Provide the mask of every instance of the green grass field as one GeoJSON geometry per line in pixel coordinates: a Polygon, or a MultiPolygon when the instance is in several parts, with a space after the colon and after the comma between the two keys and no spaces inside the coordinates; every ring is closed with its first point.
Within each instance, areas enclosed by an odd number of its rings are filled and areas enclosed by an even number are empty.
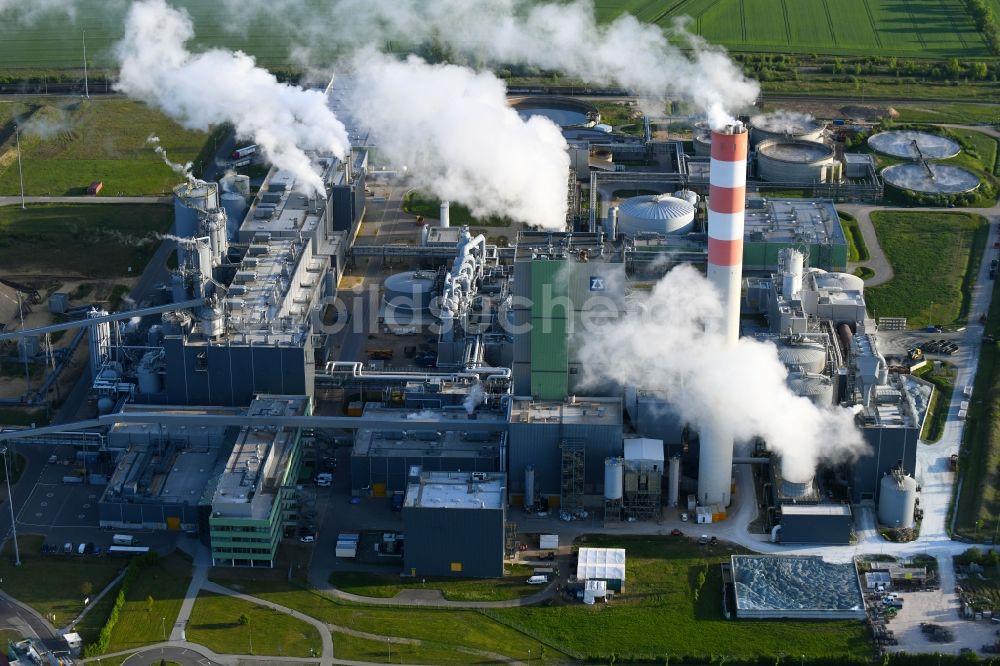
{"type": "Polygon", "coordinates": [[[119,619],[112,633],[107,652],[111,653],[136,648],[169,638],[170,631],[178,613],[190,580],[191,566],[188,560],[175,553],[160,559],[158,564],[142,571],[141,575],[135,577],[127,593],[125,605],[120,612],[119,619]],[[148,606],[147,599],[150,595],[153,599],[152,607],[148,606]]]}
{"type": "Polygon", "coordinates": [[[915,373],[919,377],[932,383],[935,388],[928,410],[928,415],[925,421],[924,429],[921,433],[921,438],[930,442],[937,442],[941,437],[950,407],[954,383],[955,372],[953,366],[943,363],[938,367],[930,365],[915,373]]]}
{"type": "MultiPolygon", "coordinates": [[[[421,640],[424,646],[444,654],[451,653],[453,658],[443,663],[456,664],[469,663],[469,655],[458,652],[456,648],[463,647],[500,653],[516,659],[526,659],[530,654],[538,655],[541,645],[537,640],[471,610],[459,610],[369,606],[340,602],[281,580],[242,580],[238,583],[240,591],[298,610],[328,623],[382,636],[391,636],[421,640]]],[[[546,658],[558,661],[566,660],[566,656],[550,648],[546,658]]],[[[223,579],[217,582],[236,588],[232,581],[223,579]]]]}
{"type": "Polygon", "coordinates": [[[517,565],[512,568],[508,567],[509,574],[500,580],[490,579],[467,579],[461,580],[438,578],[425,579],[421,581],[401,580],[399,575],[362,572],[333,572],[329,582],[343,591],[363,596],[390,598],[407,589],[433,589],[440,590],[446,599],[459,601],[488,601],[514,599],[530,595],[539,591],[538,587],[528,585],[525,581],[532,571],[531,566],[517,565]]]}
{"type": "Polygon", "coordinates": [[[570,646],[591,660],[610,659],[613,654],[620,660],[665,663],[668,658],[686,656],[718,663],[718,658],[745,659],[776,655],[794,646],[795,653],[806,657],[859,658],[870,656],[867,630],[861,622],[757,621],[723,619],[721,605],[722,578],[718,564],[735,552],[724,546],[702,547],[686,540],[671,537],[611,536],[588,536],[587,545],[625,547],[627,554],[625,593],[606,605],[585,606],[577,603],[488,611],[502,620],[555,646],[570,646]],[[705,583],[699,588],[698,577],[704,571],[705,583]]]}
{"type": "Polygon", "coordinates": [[[953,324],[967,316],[968,299],[971,282],[966,278],[970,267],[978,267],[988,229],[984,218],[975,214],[890,211],[878,211],[871,215],[879,241],[893,268],[894,278],[887,283],[866,290],[865,296],[870,311],[875,317],[906,316],[910,325],[953,324]]]}
{"type": "Polygon", "coordinates": [[[31,272],[50,274],[54,271],[59,275],[76,274],[95,279],[121,277],[140,273],[159,244],[158,234],[167,233],[173,222],[173,208],[167,205],[93,204],[85,205],[52,204],[36,204],[24,210],[17,206],[0,206],[0,265],[6,273],[31,272]]]}
{"type": "MultiPolygon", "coordinates": [[[[145,140],[152,134],[159,137],[171,160],[180,163],[195,160],[208,138],[205,133],[184,129],[161,114],[140,103],[118,98],[90,99],[56,98],[0,103],[0,118],[16,116],[22,131],[20,140],[25,191],[27,195],[50,196],[84,195],[91,181],[100,180],[105,184],[101,195],[168,195],[181,178],[168,167],[145,140]]],[[[0,146],[0,195],[17,195],[20,191],[15,140],[12,136],[0,146]]]]}
{"type": "Polygon", "coordinates": [[[868,260],[870,256],[858,223],[854,217],[846,213],[839,212],[841,226],[848,243],[848,261],[855,262],[868,260]]]}
{"type": "Polygon", "coordinates": [[[36,535],[19,535],[18,541],[20,549],[22,565],[15,568],[13,560],[13,543],[9,541],[0,555],[0,589],[46,616],[51,621],[54,613],[56,626],[64,625],[84,610],[82,584],[86,581],[92,585],[91,596],[104,588],[120,573],[126,563],[120,560],[90,556],[42,555],[41,548],[44,538],[36,535]]]}
{"type": "Polygon", "coordinates": [[[733,551],[723,546],[707,548],[673,537],[589,536],[589,544],[625,547],[628,553],[625,593],[606,605],[588,606],[575,602],[474,612],[437,609],[377,607],[341,603],[279,581],[244,584],[245,592],[291,607],[331,623],[379,635],[414,638],[425,641],[425,646],[437,649],[462,646],[498,652],[519,660],[537,659],[545,645],[543,660],[571,660],[607,663],[613,653],[619,662],[666,663],[667,658],[685,655],[708,660],[712,657],[751,658],[776,655],[795,645],[796,654],[837,658],[867,658],[871,653],[865,626],[858,622],[731,621],[723,619],[721,609],[721,573],[718,566],[733,551]],[[695,598],[699,572],[705,571],[707,579],[695,598]]]}
{"type": "Polygon", "coordinates": [[[319,633],[312,625],[280,612],[230,596],[202,592],[197,599],[186,630],[187,639],[203,645],[218,653],[308,657],[314,654],[318,656],[323,648],[319,633]],[[241,626],[239,619],[244,614],[249,617],[249,623],[241,626]]]}

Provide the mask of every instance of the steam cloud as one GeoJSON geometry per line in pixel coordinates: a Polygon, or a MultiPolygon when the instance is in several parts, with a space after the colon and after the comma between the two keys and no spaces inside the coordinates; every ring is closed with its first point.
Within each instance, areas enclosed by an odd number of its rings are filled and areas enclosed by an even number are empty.
{"type": "Polygon", "coordinates": [[[661,100],[674,96],[689,100],[705,113],[714,128],[726,123],[733,112],[752,103],[760,93],[757,82],[747,79],[721,48],[715,47],[688,31],[686,19],[679,19],[666,31],[626,14],[607,24],[598,24],[591,0],[540,4],[519,0],[333,0],[324,11],[306,0],[223,0],[235,18],[264,14],[277,23],[283,23],[319,53],[332,42],[343,46],[390,42],[406,44],[432,43],[442,45],[477,60],[493,63],[526,65],[561,72],[593,84],[618,84],[644,97],[661,100]]]}
{"type": "Polygon", "coordinates": [[[162,0],[145,0],[132,5],[126,20],[124,38],[115,47],[121,70],[117,89],[132,97],[154,105],[188,128],[207,130],[214,124],[231,121],[239,136],[252,137],[273,164],[294,174],[299,187],[309,194],[325,195],[323,184],[305,151],[321,150],[343,158],[350,147],[345,128],[329,109],[324,94],[279,82],[272,74],[256,66],[253,58],[243,53],[213,49],[200,54],[191,54],[184,46],[194,35],[191,19],[186,13],[171,8],[162,0]]]}
{"type": "Polygon", "coordinates": [[[154,135],[149,135],[146,140],[146,143],[154,146],[154,150],[162,159],[166,165],[179,175],[183,176],[189,181],[193,179],[192,168],[194,164],[190,161],[182,165],[178,163],[173,162],[168,158],[166,150],[160,144],[160,138],[154,135]]]}
{"type": "Polygon", "coordinates": [[[477,382],[471,388],[465,399],[463,401],[463,405],[469,415],[472,415],[478,405],[482,404],[485,398],[485,392],[482,387],[481,383],[477,382]]]}
{"type": "Polygon", "coordinates": [[[585,383],[600,385],[610,380],[624,385],[633,384],[665,392],[678,415],[696,428],[711,423],[732,432],[738,441],[761,435],[771,449],[781,455],[783,476],[791,482],[804,482],[812,478],[818,462],[848,459],[858,455],[863,445],[851,411],[841,408],[823,408],[793,393],[786,385],[787,372],[773,345],[742,337],[735,347],[728,347],[710,324],[722,316],[722,307],[711,284],[688,265],[678,266],[660,280],[635,312],[581,341],[585,383]]]}
{"type": "Polygon", "coordinates": [[[416,186],[445,200],[458,201],[468,206],[475,217],[505,215],[535,226],[553,229],[564,229],[567,206],[565,194],[569,160],[561,130],[547,118],[534,117],[524,120],[507,104],[505,85],[492,74],[454,65],[431,65],[416,56],[401,60],[367,51],[353,62],[357,85],[352,101],[352,110],[372,130],[380,150],[396,162],[407,166],[416,186]]]}
{"type": "Polygon", "coordinates": [[[76,15],[76,3],[72,0],[0,0],[0,18],[4,22],[11,20],[23,24],[29,24],[41,16],[48,14],[63,14],[73,20],[76,15]]]}

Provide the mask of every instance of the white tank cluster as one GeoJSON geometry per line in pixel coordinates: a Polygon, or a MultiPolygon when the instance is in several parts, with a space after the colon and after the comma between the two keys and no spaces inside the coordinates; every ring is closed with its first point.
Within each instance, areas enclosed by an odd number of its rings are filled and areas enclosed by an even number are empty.
{"type": "Polygon", "coordinates": [[[225,210],[227,219],[227,235],[230,241],[236,240],[239,228],[243,221],[249,206],[250,190],[250,180],[248,176],[240,174],[231,174],[219,181],[223,191],[219,199],[220,205],[225,210]]]}
{"type": "MultiPolygon", "coordinates": [[[[218,184],[195,179],[178,185],[174,190],[175,222],[175,232],[178,237],[190,238],[199,234],[199,214],[219,208],[218,184]]],[[[178,264],[182,263],[187,249],[178,246],[178,264]]]]}
{"type": "Polygon", "coordinates": [[[664,235],[689,233],[692,229],[695,215],[695,209],[693,204],[681,198],[665,195],[646,195],[628,198],[622,201],[617,208],[617,233],[632,236],[644,233],[656,233],[664,235]]]}

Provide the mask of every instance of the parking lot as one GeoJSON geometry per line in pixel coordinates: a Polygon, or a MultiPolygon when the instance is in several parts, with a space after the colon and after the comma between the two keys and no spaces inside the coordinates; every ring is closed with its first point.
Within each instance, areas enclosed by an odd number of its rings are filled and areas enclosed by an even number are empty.
{"type": "Polygon", "coordinates": [[[1000,624],[995,624],[990,620],[965,620],[960,618],[958,613],[959,603],[954,591],[930,590],[899,593],[905,602],[887,628],[894,632],[898,645],[888,648],[892,652],[958,654],[964,647],[980,652],[983,645],[996,642],[1000,624]],[[931,634],[922,631],[921,623],[931,623],[949,630],[954,637],[954,642],[936,642],[931,639],[931,634]],[[945,604],[941,601],[942,594],[946,597],[945,604]]]}

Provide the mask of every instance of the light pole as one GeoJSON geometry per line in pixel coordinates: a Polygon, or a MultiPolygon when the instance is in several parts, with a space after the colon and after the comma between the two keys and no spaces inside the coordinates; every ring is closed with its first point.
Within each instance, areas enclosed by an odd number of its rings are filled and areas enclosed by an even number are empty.
{"type": "Polygon", "coordinates": [[[163,636],[163,640],[165,641],[166,640],[165,629],[165,616],[161,616],[161,632],[163,636]]]}
{"type": "Polygon", "coordinates": [[[21,564],[17,539],[15,515],[13,505],[10,474],[7,459],[8,447],[3,447],[0,452],[3,457],[4,467],[8,493],[8,500],[12,524],[11,527],[14,542],[15,558],[15,565],[20,566],[21,564]]]}
{"type": "Polygon", "coordinates": [[[253,654],[252,639],[252,626],[248,624],[249,636],[249,640],[250,652],[251,656],[253,654]]]}
{"type": "Polygon", "coordinates": [[[26,209],[22,166],[20,145],[19,144],[19,129],[17,125],[14,126],[15,131],[18,165],[21,199],[22,209],[26,209]]]}

